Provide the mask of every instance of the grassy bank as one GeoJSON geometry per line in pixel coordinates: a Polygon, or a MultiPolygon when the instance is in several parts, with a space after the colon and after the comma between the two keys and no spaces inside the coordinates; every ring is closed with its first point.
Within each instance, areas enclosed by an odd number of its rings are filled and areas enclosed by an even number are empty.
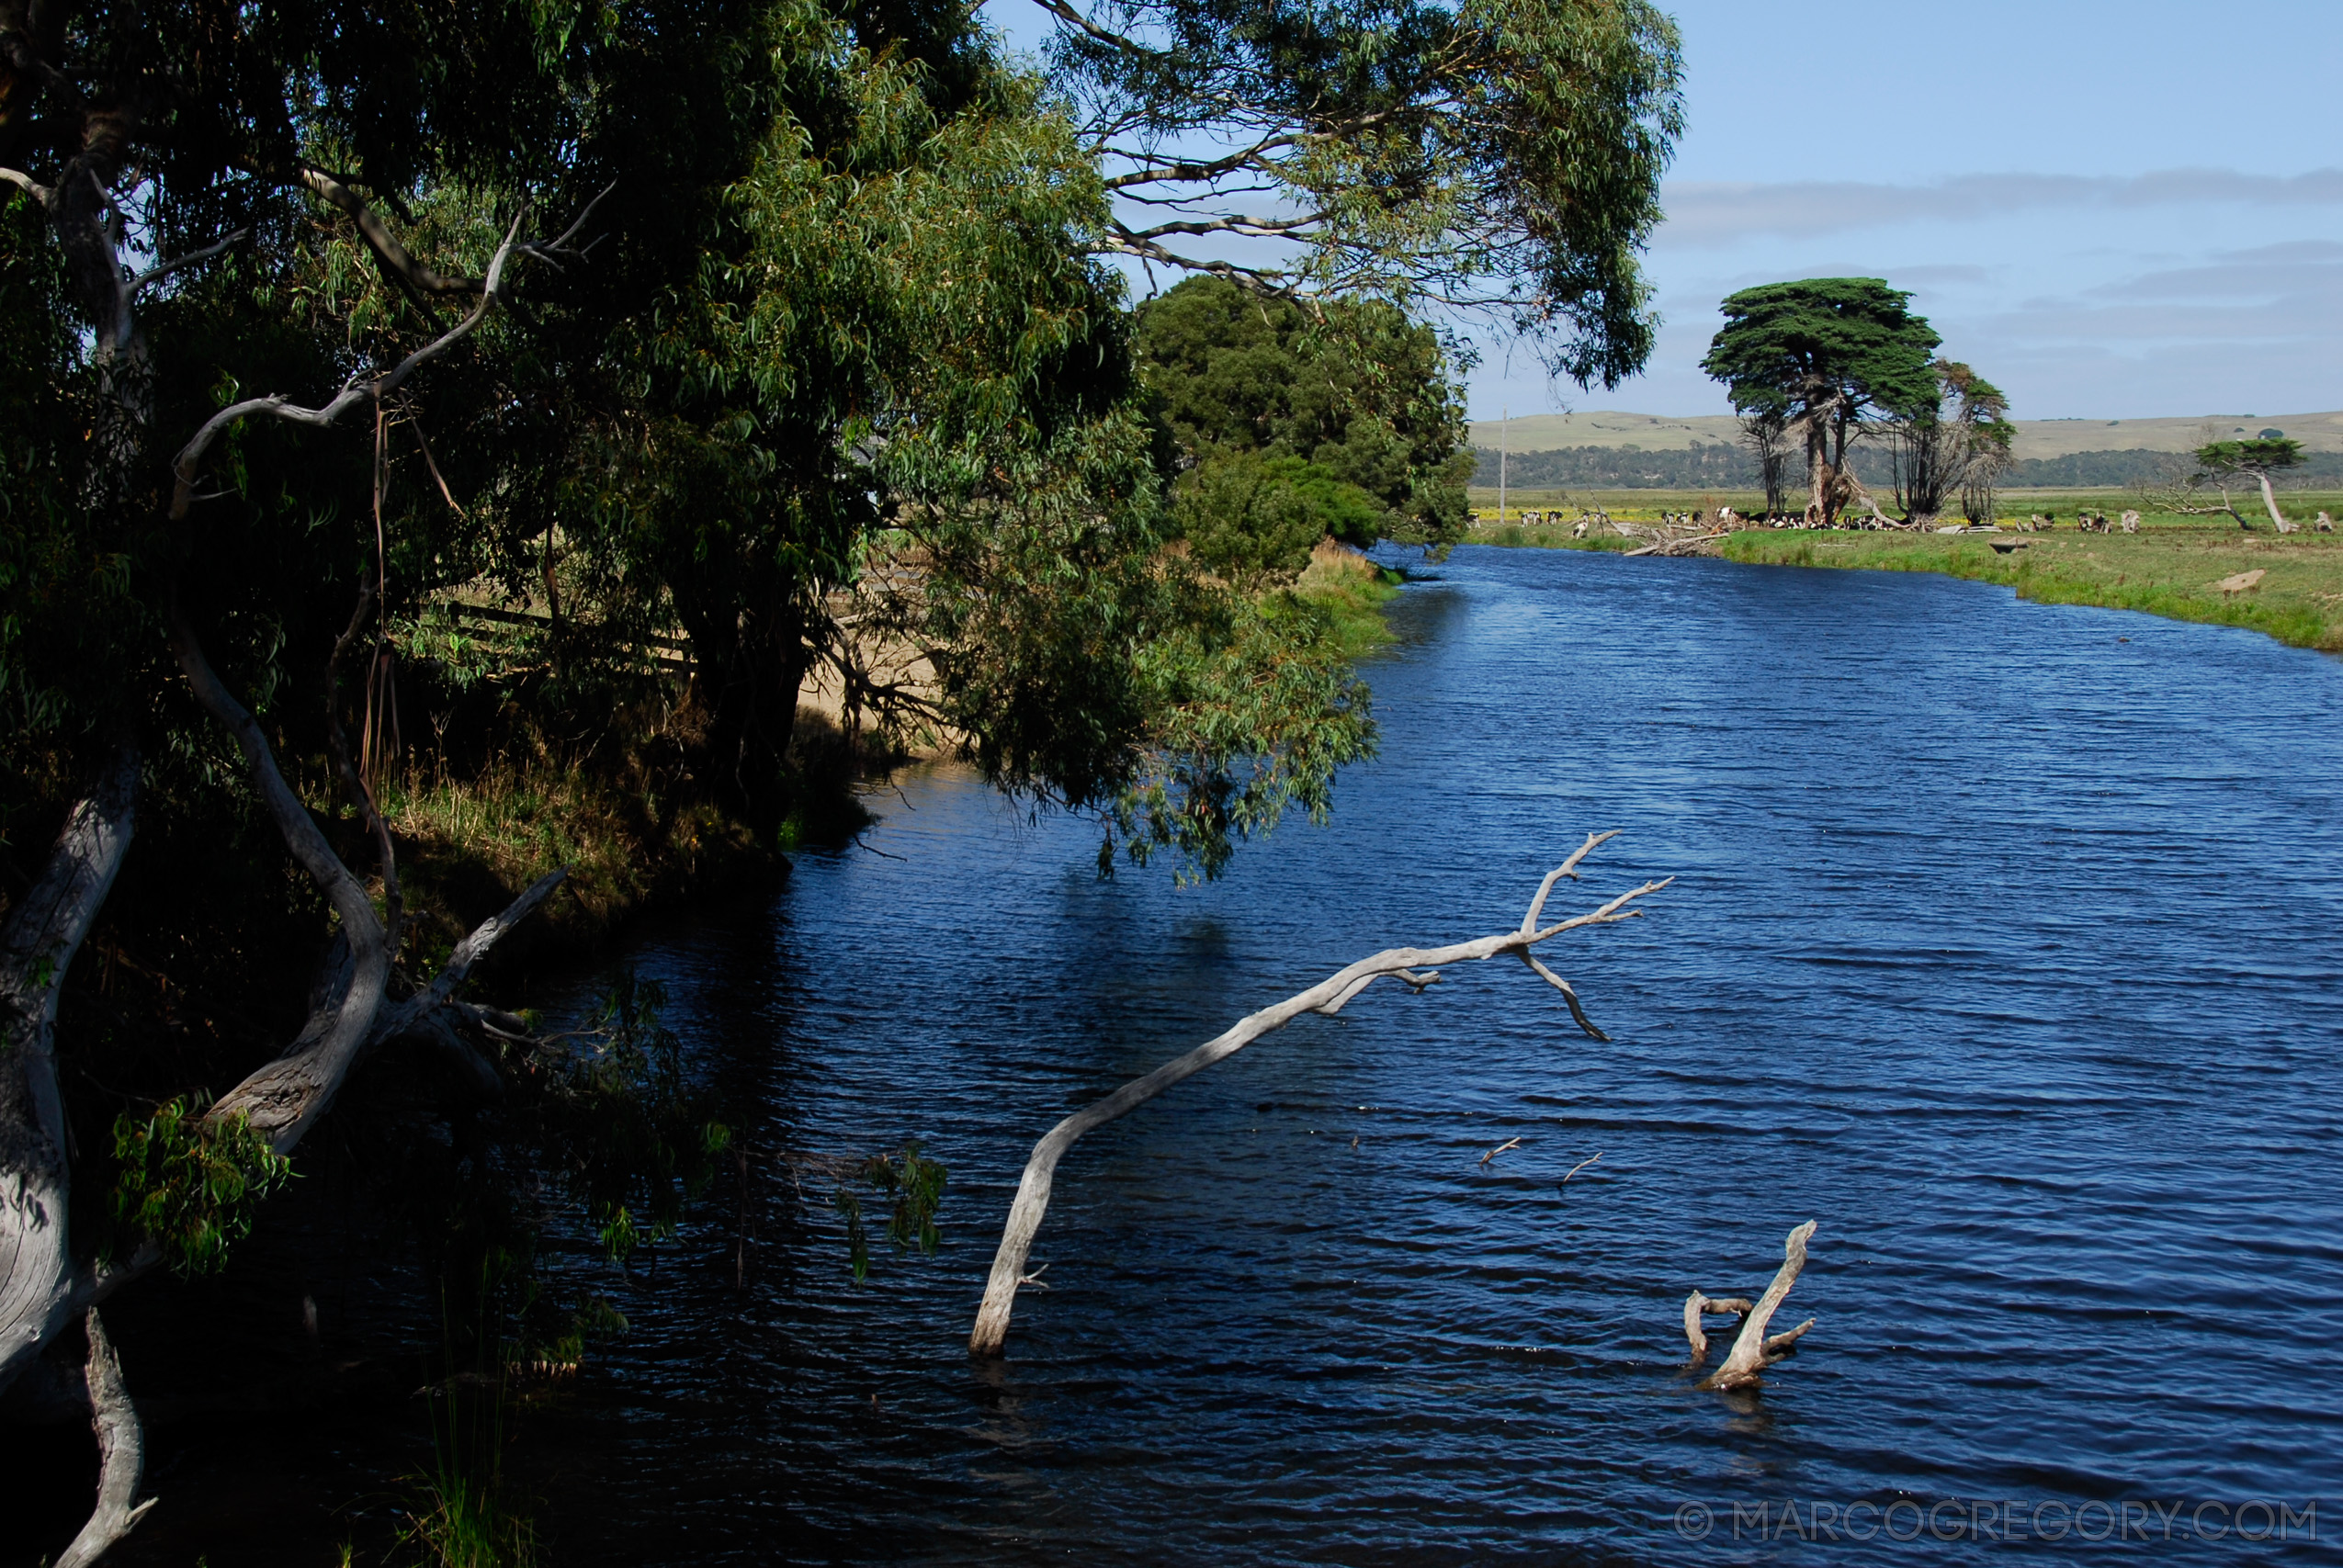
{"type": "Polygon", "coordinates": [[[1720,543],[1726,558],[1749,563],[1935,572],[2011,586],[2020,597],[2049,604],[2071,604],[2144,612],[2174,619],[2247,627],[2297,647],[2343,652],[2343,536],[2247,536],[2233,528],[2168,526],[2134,536],[2067,534],[2016,536],[2024,547],[2002,555],[1984,536],[1780,530],[1737,533],[1720,543]],[[2251,588],[2227,592],[2215,586],[2224,579],[2258,570],[2265,575],[2251,588]]]}
{"type": "Polygon", "coordinates": [[[418,926],[413,939],[428,950],[451,946],[470,926],[554,867],[570,867],[568,887],[524,929],[531,950],[597,949],[636,912],[769,879],[778,858],[744,828],[706,804],[662,801],[543,758],[526,763],[503,762],[468,778],[417,770],[385,781],[381,800],[398,846],[402,882],[418,926]]]}
{"type": "Polygon", "coordinates": [[[1296,595],[1329,614],[1345,656],[1354,660],[1394,640],[1384,610],[1399,591],[1400,575],[1344,547],[1324,540],[1313,552],[1310,562],[1294,586],[1296,595]]]}

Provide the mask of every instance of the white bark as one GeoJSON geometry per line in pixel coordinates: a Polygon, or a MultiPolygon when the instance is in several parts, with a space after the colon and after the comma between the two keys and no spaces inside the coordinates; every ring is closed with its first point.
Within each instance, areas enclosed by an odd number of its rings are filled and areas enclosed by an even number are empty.
{"type": "Polygon", "coordinates": [[[1789,1356],[1794,1342],[1814,1325],[1811,1318],[1783,1335],[1767,1337],[1765,1330],[1797,1279],[1805,1260],[1807,1244],[1817,1225],[1810,1220],[1788,1234],[1783,1265],[1754,1308],[1745,1298],[1712,1298],[1694,1291],[1684,1305],[1684,1327],[1693,1353],[1689,1367],[1697,1368],[1705,1359],[1709,1344],[1700,1321],[1703,1313],[1738,1313],[1742,1316],[1736,1340],[1723,1365],[1699,1386],[1706,1390],[1727,1390],[1758,1383],[1761,1371],[1789,1356]]]}
{"type": "Polygon", "coordinates": [[[2294,526],[2283,516],[2275,499],[2271,479],[2268,470],[2254,470],[2254,476],[2258,480],[2267,511],[2273,523],[2276,531],[2282,534],[2295,531],[2294,526]]]}
{"type": "Polygon", "coordinates": [[[135,1503],[143,1471],[143,1432],[121,1373],[119,1361],[94,1307],[85,1314],[88,1355],[86,1377],[101,1463],[98,1495],[94,1513],[55,1564],[55,1568],[87,1568],[131,1530],[155,1502],[135,1503]]]}
{"type": "Polygon", "coordinates": [[[207,420],[174,459],[175,488],[169,515],[173,522],[184,521],[196,499],[195,483],[209,449],[226,431],[247,417],[263,416],[314,427],[328,427],[362,402],[379,404],[424,365],[440,355],[477,328],[499,299],[504,272],[515,245],[519,228],[528,212],[523,208],[492,258],[477,304],[463,319],[435,340],[407,355],[390,369],[368,376],[354,376],[329,402],[314,409],[297,405],[281,393],[242,400],[224,408],[207,420]]]}
{"type": "Polygon", "coordinates": [[[59,994],[71,964],[105,899],[131,840],[138,758],[127,746],[119,751],[97,784],[71,812],[40,880],[14,908],[0,936],[0,1390],[62,1331],[74,1309],[74,1264],[67,1227],[69,1185],[63,1111],[55,1069],[54,1032],[59,994]]]}
{"type": "Polygon", "coordinates": [[[1579,863],[1614,833],[1591,834],[1563,865],[1545,874],[1519,929],[1434,949],[1397,948],[1364,958],[1301,993],[1248,1016],[1222,1034],[1060,1122],[1034,1146],[1008,1218],[969,1342],[971,1355],[1002,1355],[1017,1289],[1025,1281],[1025,1264],[1049,1201],[1057,1165],[1075,1141],[1307,1012],[1334,1014],[1378,978],[1394,976],[1419,991],[1438,980],[1437,966],[1512,953],[1563,993],[1578,1023],[1593,1038],[1608,1039],[1587,1020],[1571,987],[1532,954],[1531,948],[1568,931],[1624,920],[1641,914],[1627,905],[1667,886],[1671,879],[1646,883],[1586,913],[1541,928],[1537,923],[1553,887],[1565,877],[1575,879],[1579,863]]]}

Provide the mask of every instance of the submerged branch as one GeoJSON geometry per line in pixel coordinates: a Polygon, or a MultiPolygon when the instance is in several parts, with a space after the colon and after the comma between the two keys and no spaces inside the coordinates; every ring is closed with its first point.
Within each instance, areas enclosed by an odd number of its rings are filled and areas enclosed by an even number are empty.
{"type": "Polygon", "coordinates": [[[1670,879],[1646,883],[1589,911],[1542,928],[1536,925],[1553,886],[1613,834],[1592,834],[1562,866],[1546,875],[1518,929],[1432,949],[1393,948],[1361,960],[1297,995],[1250,1015],[1222,1034],[1060,1122],[1036,1144],[1020,1181],[969,1342],[974,1356],[1002,1354],[1017,1289],[1049,1200],[1057,1165],[1079,1137],[1132,1111],[1158,1094],[1307,1012],[1332,1014],[1379,977],[1398,976],[1420,992],[1440,965],[1483,960],[1507,952],[1526,954],[1529,948],[1571,930],[1622,921],[1641,914],[1628,905],[1668,886],[1670,879]]]}

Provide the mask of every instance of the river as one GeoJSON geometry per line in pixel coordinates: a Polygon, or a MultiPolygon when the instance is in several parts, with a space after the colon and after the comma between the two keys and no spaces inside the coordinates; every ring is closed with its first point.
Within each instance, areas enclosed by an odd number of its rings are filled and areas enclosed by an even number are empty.
{"type": "Polygon", "coordinates": [[[1178,888],[1162,870],[1094,879],[1092,829],[1018,812],[950,769],[909,774],[861,848],[806,857],[768,912],[661,932],[638,955],[756,1149],[852,1153],[916,1137],[952,1172],[937,1257],[878,1256],[857,1288],[821,1191],[761,1181],[748,1290],[732,1289],[729,1218],[701,1238],[707,1260],[628,1294],[636,1331],[590,1369],[565,1428],[548,1523],[566,1562],[1639,1562],[1865,1560],[1910,1532],[1940,1557],[2035,1555],[2150,1533],[2161,1561],[2316,1561],[2343,1532],[2343,1152],[2342,664],[2238,631],[2016,601],[2003,589],[1941,579],[1464,547],[1402,594],[1397,649],[1371,662],[1383,755],[1345,777],[1331,827],[1287,823],[1213,886],[1178,888]],[[1670,875],[1642,921],[1562,937],[1549,953],[1613,1042],[1586,1039],[1552,992],[1514,964],[1468,966],[1422,996],[1379,986],[1337,1019],[1307,1018],[1084,1142],[1065,1162],[1003,1366],[971,1364],[963,1339],[1030,1141],[1064,1112],[1369,951],[1508,929],[1544,870],[1594,829],[1620,829],[1556,908],[1670,875]],[[1680,1375],[1686,1292],[1758,1292],[1810,1217],[1814,1255],[1782,1322],[1818,1322],[1757,1394],[1703,1393],[1680,1375]]]}
{"type": "MultiPolygon", "coordinates": [[[[1396,601],[1397,647],[1371,661],[1383,754],[1345,776],[1330,827],[1289,822],[1210,886],[1177,887],[1164,867],[1096,880],[1094,829],[1019,811],[950,768],[906,773],[861,847],[803,856],[775,899],[646,933],[634,954],[757,1164],[745,1199],[728,1178],[656,1270],[625,1279],[570,1250],[633,1321],[559,1393],[514,1415],[512,1472],[557,1563],[1677,1563],[2093,1559],[2119,1538],[2156,1562],[2331,1562],[2343,1529],[2343,663],[2240,631],[2014,600],[2006,589],[1939,578],[1463,547],[1396,601]],[[1064,1163],[1003,1364],[971,1363],[964,1341],[1030,1143],[1062,1114],[1371,951],[1510,929],[1542,874],[1592,829],[1613,829],[1559,911],[1665,876],[1643,920],[1563,936],[1545,950],[1613,1040],[1581,1035],[1556,994],[1511,962],[1460,967],[1422,996],[1378,985],[1335,1019],[1306,1018],[1080,1144],[1064,1163]],[[779,1156],[864,1154],[915,1137],[951,1170],[937,1256],[877,1255],[858,1286],[824,1187],[793,1182],[779,1156]],[[1758,1393],[1705,1393],[1681,1374],[1686,1293],[1757,1293],[1803,1220],[1819,1227],[1783,1318],[1817,1325],[1758,1393]]],[[[161,1439],[157,1524],[130,1556],[223,1529],[262,1546],[284,1497],[380,1517],[419,1439],[390,1404],[161,1439]]],[[[269,1561],[329,1561],[296,1521],[269,1561]]]]}

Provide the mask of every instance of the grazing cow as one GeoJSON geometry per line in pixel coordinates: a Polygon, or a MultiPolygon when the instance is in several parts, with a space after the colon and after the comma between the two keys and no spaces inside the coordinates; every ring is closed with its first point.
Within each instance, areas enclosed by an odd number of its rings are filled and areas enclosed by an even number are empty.
{"type": "Polygon", "coordinates": [[[2126,510],[2122,513],[2121,522],[2122,531],[2128,535],[2137,534],[2140,524],[2140,513],[2135,510],[2126,510]]]}
{"type": "Polygon", "coordinates": [[[2317,514],[2315,526],[2317,533],[2332,533],[2336,530],[2334,521],[2326,511],[2322,510],[2317,514]]]}

